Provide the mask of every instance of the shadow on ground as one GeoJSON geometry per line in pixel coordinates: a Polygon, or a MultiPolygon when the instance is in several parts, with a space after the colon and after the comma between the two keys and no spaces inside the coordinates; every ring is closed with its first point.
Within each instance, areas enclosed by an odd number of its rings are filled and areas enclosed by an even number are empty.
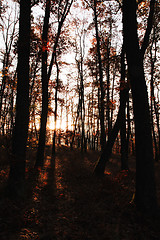
{"type": "Polygon", "coordinates": [[[159,223],[159,219],[155,218],[147,218],[141,215],[136,209],[132,201],[132,197],[134,192],[135,178],[135,171],[120,171],[116,164],[116,160],[112,159],[107,165],[104,179],[96,178],[92,173],[99,154],[98,152],[90,152],[82,154],[77,150],[71,151],[66,147],[62,147],[57,150],[56,158],[51,159],[50,155],[51,151],[47,151],[45,163],[43,169],[34,170],[31,166],[26,174],[27,178],[26,182],[27,188],[26,198],[22,200],[12,201],[2,196],[0,203],[0,208],[1,212],[0,217],[0,239],[3,240],[79,240],[135,240],[139,239],[148,240],[160,240],[159,223]]]}

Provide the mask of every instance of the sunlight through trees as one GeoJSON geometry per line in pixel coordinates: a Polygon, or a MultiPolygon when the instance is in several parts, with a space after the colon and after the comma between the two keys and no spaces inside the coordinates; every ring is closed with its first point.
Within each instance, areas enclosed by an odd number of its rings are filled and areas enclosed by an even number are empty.
{"type": "Polygon", "coordinates": [[[106,177],[107,167],[113,155],[117,160],[117,166],[129,174],[131,168],[130,159],[135,158],[134,172],[136,172],[133,202],[140,211],[149,213],[156,212],[158,207],[155,172],[155,164],[159,164],[160,156],[160,83],[159,79],[160,71],[160,50],[159,31],[160,8],[158,0],[148,0],[142,1],[130,0],[122,1],[118,0],[104,1],[79,0],[75,1],[71,0],[19,0],[0,1],[0,137],[0,154],[2,158],[2,163],[6,161],[9,171],[6,186],[8,196],[21,197],[25,195],[26,172],[29,160],[28,155],[33,152],[32,169],[43,169],[48,154],[51,158],[52,167],[55,168],[56,155],[62,146],[72,154],[75,150],[80,152],[82,158],[91,152],[97,153],[99,157],[92,168],[93,176],[106,177]]]}

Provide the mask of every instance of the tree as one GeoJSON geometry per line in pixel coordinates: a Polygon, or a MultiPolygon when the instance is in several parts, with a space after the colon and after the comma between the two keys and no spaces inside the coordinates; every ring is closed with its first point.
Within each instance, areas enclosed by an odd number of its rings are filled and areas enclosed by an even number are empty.
{"type": "Polygon", "coordinates": [[[57,74],[56,79],[55,95],[55,103],[54,118],[54,132],[53,137],[52,152],[52,156],[55,156],[55,149],[56,139],[57,123],[57,112],[58,100],[58,96],[59,80],[59,68],[57,58],[55,55],[55,61],[57,74]]]}
{"type": "Polygon", "coordinates": [[[94,13],[94,19],[96,35],[97,47],[97,56],[98,60],[99,74],[99,80],[101,92],[100,97],[100,110],[99,108],[100,116],[101,134],[101,145],[102,151],[104,150],[106,141],[105,127],[104,124],[104,101],[105,93],[104,89],[103,76],[102,63],[100,49],[100,40],[98,27],[97,10],[97,0],[94,0],[94,5],[93,9],[94,13]]]}
{"type": "MultiPolygon", "coordinates": [[[[85,25],[85,19],[83,19],[82,28],[81,26],[80,30],[78,26],[76,26],[77,38],[78,38],[76,43],[75,44],[76,50],[76,54],[75,59],[78,72],[78,92],[79,96],[78,105],[78,114],[77,119],[79,122],[79,128],[80,132],[79,132],[81,139],[81,152],[82,152],[87,149],[86,148],[85,129],[85,112],[84,93],[84,85],[85,71],[84,67],[85,51],[86,28],[85,25]]],[[[76,128],[76,124],[75,122],[75,126],[76,128]]]]}
{"type": "MultiPolygon", "coordinates": [[[[121,140],[121,169],[124,170],[128,169],[128,149],[126,133],[126,99],[124,99],[123,90],[124,89],[126,88],[126,83],[125,79],[126,77],[125,60],[124,55],[125,57],[124,48],[122,45],[121,60],[121,72],[120,89],[120,105],[122,105],[124,106],[122,110],[121,117],[122,121],[121,122],[120,130],[121,140]]],[[[127,95],[127,99],[128,101],[128,97],[127,95]]],[[[129,92],[126,94],[128,94],[129,92]]]]}
{"type": "Polygon", "coordinates": [[[46,9],[44,21],[43,32],[44,42],[42,39],[42,44],[43,44],[42,48],[42,52],[44,51],[43,56],[44,54],[44,62],[43,60],[41,61],[45,63],[42,66],[43,70],[41,71],[43,72],[42,81],[43,86],[42,87],[42,105],[41,122],[39,140],[38,148],[37,153],[36,166],[43,166],[44,158],[45,143],[46,135],[46,129],[48,110],[48,83],[51,76],[53,65],[55,61],[56,52],[61,33],[62,28],[65,20],[70,10],[73,0],[64,2],[62,1],[61,0],[58,4],[58,11],[57,15],[58,19],[58,27],[56,35],[54,39],[53,51],[52,52],[51,60],[49,64],[49,67],[47,69],[47,48],[48,50],[47,44],[48,42],[46,41],[48,36],[49,25],[50,7],[51,2],[47,0],[46,3],[46,9]],[[44,34],[45,31],[45,36],[44,34]]]}
{"type": "Polygon", "coordinates": [[[46,134],[47,115],[48,113],[48,77],[47,72],[48,52],[48,46],[47,48],[48,40],[49,20],[50,16],[51,0],[46,0],[45,14],[43,26],[42,41],[42,69],[41,67],[42,74],[41,78],[42,80],[42,105],[41,120],[39,138],[39,142],[38,146],[37,155],[36,166],[39,166],[43,165],[44,153],[46,134]]]}
{"type": "Polygon", "coordinates": [[[136,154],[136,185],[135,202],[137,207],[143,211],[151,212],[155,210],[157,206],[156,197],[156,193],[154,175],[153,151],[151,130],[150,117],[147,88],[146,85],[144,72],[143,63],[145,51],[148,45],[149,37],[152,27],[152,21],[153,17],[155,0],[150,0],[150,10],[147,27],[141,48],[139,46],[139,41],[137,31],[137,18],[136,16],[137,4],[135,0],[130,0],[128,1],[123,1],[123,27],[124,43],[131,86],[133,101],[133,107],[135,122],[135,132],[136,154]]]}
{"type": "Polygon", "coordinates": [[[14,41],[16,37],[16,30],[18,19],[18,14],[15,5],[14,7],[14,13],[12,13],[10,9],[6,9],[5,14],[1,19],[0,27],[2,28],[2,33],[4,45],[4,51],[1,51],[2,57],[2,65],[3,63],[2,72],[2,83],[0,87],[0,119],[4,123],[2,123],[0,131],[4,134],[5,130],[5,125],[7,125],[11,133],[12,131],[12,123],[10,124],[11,126],[9,126],[9,122],[12,122],[13,111],[12,103],[14,102],[13,98],[13,93],[15,89],[15,80],[13,76],[15,76],[15,72],[13,72],[13,61],[15,58],[15,52],[13,52],[14,41]]]}
{"type": "Polygon", "coordinates": [[[10,194],[18,195],[18,196],[23,194],[24,185],[25,177],[25,165],[26,149],[26,145],[28,134],[29,112],[29,66],[30,44],[30,27],[31,5],[31,1],[20,0],[20,10],[19,29],[18,52],[18,56],[17,79],[17,87],[16,110],[16,116],[12,142],[12,153],[10,167],[9,181],[9,185],[10,194]]]}
{"type": "MultiPolygon", "coordinates": [[[[158,57],[159,47],[157,43],[158,43],[159,35],[159,20],[160,12],[159,14],[160,7],[158,4],[158,2],[156,2],[155,5],[155,11],[153,25],[153,29],[150,40],[149,53],[149,59],[150,67],[149,65],[150,71],[150,101],[151,115],[152,131],[154,144],[155,154],[155,159],[156,161],[160,160],[160,126],[159,117],[158,100],[156,96],[156,88],[158,85],[157,81],[158,81],[159,70],[158,57]]],[[[147,58],[147,62],[148,64],[148,60],[147,58]]]]}
{"type": "MultiPolygon", "coordinates": [[[[118,135],[118,133],[121,128],[121,130],[123,129],[124,121],[124,115],[127,99],[128,101],[129,84],[127,83],[125,83],[125,75],[124,56],[124,51],[122,47],[121,62],[121,70],[120,89],[120,104],[118,112],[116,121],[111,131],[110,130],[110,135],[108,136],[108,140],[102,153],[95,167],[94,171],[95,175],[99,176],[103,176],[104,174],[106,163],[109,159],[111,155],[113,146],[118,135]]],[[[127,168],[126,164],[126,160],[122,165],[122,167],[127,168]]],[[[125,151],[126,143],[124,147],[121,151],[125,151]]],[[[122,155],[123,157],[125,156],[123,155],[122,155]]]]}

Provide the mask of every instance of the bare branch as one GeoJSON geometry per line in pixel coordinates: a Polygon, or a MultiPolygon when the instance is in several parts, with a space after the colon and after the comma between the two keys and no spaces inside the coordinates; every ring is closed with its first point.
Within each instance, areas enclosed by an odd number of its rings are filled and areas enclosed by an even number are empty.
{"type": "Polygon", "coordinates": [[[150,11],[147,24],[147,28],[145,34],[142,45],[140,50],[141,58],[143,58],[145,53],[146,49],[148,46],[149,39],[153,24],[151,23],[153,23],[154,9],[155,4],[155,0],[151,0],[150,3],[150,11]]]}

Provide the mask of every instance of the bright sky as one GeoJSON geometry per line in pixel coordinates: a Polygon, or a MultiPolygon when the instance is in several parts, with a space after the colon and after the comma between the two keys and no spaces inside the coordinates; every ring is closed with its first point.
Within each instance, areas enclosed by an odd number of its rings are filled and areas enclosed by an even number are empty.
{"type": "MultiPolygon", "coordinates": [[[[68,80],[69,81],[69,85],[71,88],[71,80],[75,79],[72,85],[76,85],[77,71],[77,70],[74,64],[75,64],[75,54],[73,53],[68,53],[63,55],[62,60],[63,61],[65,61],[71,65],[67,66],[66,67],[64,71],[64,66],[62,66],[62,71],[60,71],[60,78],[63,82],[64,85],[66,85],[68,80]],[[67,80],[67,76],[68,74],[72,74],[72,79],[67,80]]],[[[87,11],[81,10],[79,9],[81,8],[76,8],[72,7],[71,12],[68,16],[69,21],[71,21],[75,18],[80,20],[76,20],[78,21],[84,21],[84,28],[87,29],[89,25],[92,20],[92,10],[87,11]]],[[[15,8],[18,13],[19,9],[19,5],[15,3],[14,4],[12,0],[8,0],[6,1],[9,7],[8,10],[10,17],[13,18],[14,16],[15,10],[15,8]]],[[[36,6],[32,8],[34,19],[36,22],[36,19],[39,15],[43,16],[44,15],[44,11],[42,10],[40,6],[36,6]]],[[[85,40],[85,54],[87,55],[88,50],[91,44],[91,43],[90,39],[94,37],[93,36],[94,30],[88,34],[88,35],[85,40]]],[[[62,115],[63,115],[62,119],[62,123],[61,126],[64,130],[66,127],[66,109],[64,105],[62,115]]],[[[48,123],[51,129],[54,129],[54,116],[52,115],[49,119],[48,123]]],[[[59,128],[60,126],[61,120],[60,122],[61,110],[59,106],[58,111],[57,128],[59,128]]],[[[68,114],[68,120],[69,126],[67,127],[71,128],[72,127],[71,116],[72,115],[68,114]]],[[[78,102],[77,101],[77,97],[76,99],[75,94],[71,93],[71,98],[74,98],[74,103],[78,102]]],[[[76,30],[77,32],[76,28],[72,29],[73,30],[69,33],[74,37],[76,30]]],[[[0,34],[1,45],[2,49],[4,46],[4,42],[2,39],[2,35],[0,34]]],[[[81,24],[78,27],[78,31],[80,34],[81,29],[83,28],[81,24]]],[[[60,97],[65,99],[65,95],[64,97],[62,93],[58,95],[60,96],[60,97]]],[[[55,79],[54,73],[55,71],[53,70],[52,78],[55,79]]],[[[79,39],[77,36],[77,45],[79,45],[79,39]]],[[[80,7],[81,2],[79,0],[79,7],[80,7]]],[[[54,102],[52,105],[54,111],[54,102]]],[[[11,32],[12,30],[12,24],[10,30],[11,32]]],[[[7,21],[5,21],[6,25],[7,21]]],[[[69,99],[69,95],[67,98],[69,99]]],[[[16,62],[15,65],[16,67],[16,62]]]]}
{"type": "MultiPolygon", "coordinates": [[[[61,61],[66,62],[71,65],[66,66],[62,65],[60,72],[60,79],[63,83],[64,87],[68,82],[70,88],[77,84],[76,80],[77,76],[77,70],[75,64],[75,53],[71,52],[67,52],[62,56],[61,61]],[[71,77],[68,77],[70,73],[71,77]]],[[[71,27],[71,21],[75,18],[80,20],[76,21],[84,21],[84,28],[87,29],[89,25],[92,20],[92,10],[80,10],[80,8],[74,8],[74,5],[71,9],[71,13],[68,16],[66,22],[70,21],[69,26],[70,24],[70,33],[71,39],[75,37],[75,32],[77,31],[75,27],[71,27]]],[[[122,24],[121,15],[117,13],[116,18],[117,31],[112,35],[116,34],[112,41],[112,47],[113,45],[119,52],[122,44],[122,24]]],[[[63,107],[62,118],[62,124],[60,119],[61,117],[61,108],[59,105],[58,110],[57,128],[63,127],[61,128],[66,130],[66,106],[63,107]]],[[[15,10],[18,14],[19,9],[18,5],[11,0],[4,1],[9,5],[8,12],[8,16],[13,20],[15,14],[15,10]]],[[[94,30],[91,30],[86,37],[85,42],[85,52],[87,56],[88,49],[92,45],[90,39],[93,38],[94,30]]],[[[32,8],[34,18],[34,22],[39,15],[44,16],[44,12],[39,5],[32,8]]],[[[72,90],[67,97],[68,100],[67,105],[71,104],[71,98],[76,106],[77,102],[77,98],[72,90]]],[[[3,33],[5,37],[6,30],[0,33],[0,45],[1,51],[5,47],[3,37],[3,33]]],[[[51,129],[54,129],[54,118],[53,114],[49,119],[48,124],[51,129]]],[[[68,114],[68,118],[69,128],[70,130],[72,127],[72,121],[71,114],[68,114]]],[[[59,97],[65,99],[66,95],[62,93],[59,93],[59,97]]],[[[51,79],[55,80],[55,71],[53,68],[53,73],[51,79]]],[[[82,28],[82,24],[81,23],[78,27],[79,34],[82,28]]],[[[12,32],[13,26],[12,23],[8,32],[12,32]]],[[[7,27],[7,19],[5,19],[5,26],[5,30],[7,27]]],[[[79,44],[79,40],[77,36],[77,47],[79,44]]],[[[0,68],[2,68],[2,60],[0,63],[0,68]]],[[[54,101],[52,105],[54,111],[54,101]]],[[[82,2],[76,1],[80,4],[82,2]]],[[[14,67],[15,69],[16,62],[14,67]]],[[[17,27],[18,29],[18,24],[17,27]]],[[[68,49],[71,50],[73,49],[68,49]]],[[[85,70],[85,65],[84,68],[85,70]]],[[[0,80],[1,82],[1,77],[0,80]]],[[[76,107],[75,110],[76,112],[76,107]]]]}

